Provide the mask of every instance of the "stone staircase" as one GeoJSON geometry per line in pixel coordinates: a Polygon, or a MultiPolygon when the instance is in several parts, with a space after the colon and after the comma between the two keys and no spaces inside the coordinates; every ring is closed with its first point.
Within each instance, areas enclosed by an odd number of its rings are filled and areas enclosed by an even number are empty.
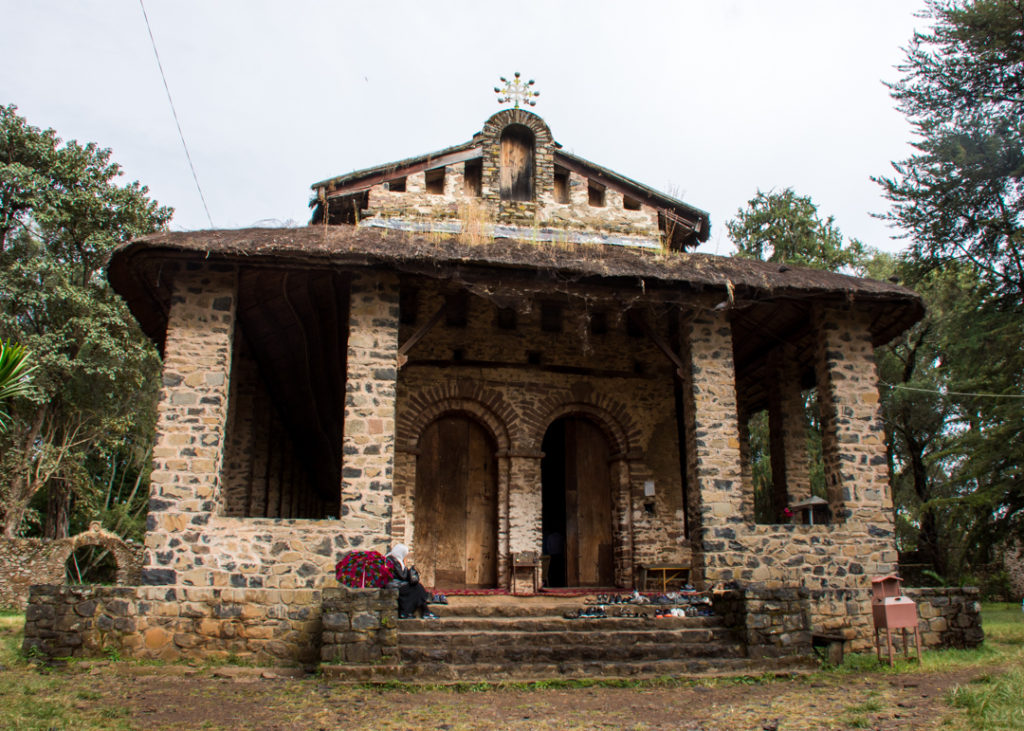
{"type": "Polygon", "coordinates": [[[348,682],[377,682],[398,681],[422,683],[480,682],[530,682],[557,679],[592,678],[641,678],[760,674],[766,672],[793,672],[811,665],[795,659],[765,661],[746,658],[746,647],[737,640],[719,617],[653,617],[655,606],[614,605],[606,607],[609,618],[563,619],[564,614],[587,606],[585,597],[487,597],[450,597],[450,604],[432,607],[441,618],[434,620],[410,619],[398,621],[398,645],[392,662],[372,666],[323,665],[324,675],[348,682]],[[614,617],[622,608],[639,610],[649,615],[642,618],[614,617]]]}

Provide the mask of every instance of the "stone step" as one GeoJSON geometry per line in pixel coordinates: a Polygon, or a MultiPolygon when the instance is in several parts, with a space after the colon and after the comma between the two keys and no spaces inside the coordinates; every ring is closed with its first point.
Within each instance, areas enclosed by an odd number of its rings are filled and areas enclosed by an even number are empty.
{"type": "Polygon", "coordinates": [[[525,643],[512,646],[460,645],[423,647],[399,645],[398,657],[405,663],[436,662],[461,665],[485,662],[522,663],[556,663],[592,661],[626,662],[646,662],[665,659],[698,658],[740,658],[744,656],[744,647],[739,643],[709,643],[693,644],[647,642],[637,643],[589,643],[553,644],[525,643]]]}
{"type": "Polygon", "coordinates": [[[720,617],[699,617],[623,618],[619,617],[566,619],[559,615],[540,615],[489,617],[471,616],[443,616],[437,620],[407,619],[399,620],[398,627],[401,634],[409,632],[433,632],[448,633],[456,631],[494,630],[519,631],[623,631],[630,630],[720,628],[724,626],[720,617]]]}
{"type": "MultiPolygon", "coordinates": [[[[504,602],[487,602],[473,601],[477,597],[451,597],[448,604],[430,604],[432,612],[444,617],[527,617],[562,616],[567,612],[586,607],[597,606],[582,600],[586,598],[556,599],[547,598],[539,599],[530,598],[504,602]]],[[[657,609],[690,606],[683,601],[674,605],[604,605],[607,613],[612,615],[623,609],[653,614],[657,609]]],[[[699,603],[694,606],[707,606],[699,603]]]]}
{"type": "Polygon", "coordinates": [[[733,638],[725,628],[696,628],[666,629],[654,628],[633,630],[625,629],[608,630],[586,629],[576,629],[571,627],[556,631],[537,632],[531,631],[511,631],[500,629],[479,629],[447,632],[439,631],[409,632],[402,630],[399,635],[399,644],[404,647],[465,647],[469,646],[504,647],[514,647],[529,644],[581,645],[599,643],[606,643],[615,645],[653,643],[697,644],[728,643],[733,638]]]}
{"type": "Polygon", "coordinates": [[[818,664],[806,658],[784,658],[765,661],[745,658],[689,658],[631,662],[602,661],[526,662],[512,664],[489,662],[454,664],[439,662],[424,662],[412,664],[362,665],[321,665],[323,676],[336,682],[382,684],[396,682],[419,684],[449,684],[463,682],[536,682],[590,678],[610,680],[637,680],[671,678],[682,679],[708,677],[757,676],[768,674],[802,674],[814,672],[818,664]]]}

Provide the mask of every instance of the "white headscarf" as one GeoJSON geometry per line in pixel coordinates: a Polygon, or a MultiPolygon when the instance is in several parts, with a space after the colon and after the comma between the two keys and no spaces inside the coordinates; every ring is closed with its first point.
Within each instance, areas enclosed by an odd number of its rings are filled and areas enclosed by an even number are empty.
{"type": "Polygon", "coordinates": [[[409,552],[409,549],[407,545],[400,543],[395,545],[387,555],[392,557],[396,560],[403,570],[406,568],[404,560],[409,552]]]}

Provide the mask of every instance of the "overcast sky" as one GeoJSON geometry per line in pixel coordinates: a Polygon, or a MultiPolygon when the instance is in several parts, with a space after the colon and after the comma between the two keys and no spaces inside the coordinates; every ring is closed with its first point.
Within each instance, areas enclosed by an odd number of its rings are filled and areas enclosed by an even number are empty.
{"type": "MultiPolygon", "coordinates": [[[[735,0],[528,2],[362,0],[354,2],[144,0],[184,134],[216,228],[307,223],[310,184],[322,179],[467,141],[499,107],[492,87],[519,69],[541,92],[536,110],[566,150],[672,194],[711,213],[712,234],[703,251],[731,252],[724,223],[757,192],[788,187],[813,198],[847,235],[888,251],[903,248],[888,227],[870,216],[887,208],[870,176],[889,173],[891,161],[908,157],[911,129],[894,107],[882,80],[893,81],[914,28],[924,29],[923,0],[735,0]]],[[[210,227],[186,161],[150,44],[139,0],[0,0],[0,103],[14,103],[33,125],[55,128],[62,137],[109,146],[129,178],[146,183],[157,200],[175,209],[174,230],[210,227]]]]}

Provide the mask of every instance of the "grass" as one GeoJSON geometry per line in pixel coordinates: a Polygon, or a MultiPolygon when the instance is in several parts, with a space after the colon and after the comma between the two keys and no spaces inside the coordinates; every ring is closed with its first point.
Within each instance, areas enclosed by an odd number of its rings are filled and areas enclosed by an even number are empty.
{"type": "MultiPolygon", "coordinates": [[[[360,688],[333,686],[327,693],[332,698],[344,698],[346,703],[364,703],[370,697],[383,697],[387,703],[405,707],[398,694],[421,694],[422,703],[436,710],[459,706],[458,696],[507,691],[537,693],[529,703],[546,704],[549,691],[577,691],[582,698],[604,689],[622,688],[656,692],[660,689],[693,688],[726,691],[746,686],[770,686],[794,708],[806,701],[813,708],[821,694],[831,694],[849,685],[855,676],[871,675],[881,681],[880,690],[846,696],[833,711],[833,717],[819,716],[821,724],[841,724],[841,728],[871,728],[888,713],[897,712],[889,690],[889,676],[900,675],[910,680],[917,674],[967,672],[977,678],[927,702],[939,704],[949,716],[950,731],[1024,728],[1024,617],[1017,604],[985,604],[982,612],[987,641],[977,649],[922,652],[922,664],[898,658],[895,669],[879,663],[873,653],[847,655],[839,669],[826,667],[806,679],[792,680],[771,675],[692,679],[668,677],[641,680],[605,679],[570,679],[523,683],[466,683],[444,686],[423,686],[396,682],[360,688]],[[448,700],[429,696],[430,691],[442,693],[448,700]]],[[[88,665],[73,661],[60,669],[52,669],[21,653],[23,614],[7,612],[0,615],[0,665],[7,670],[0,673],[0,727],[7,729],[120,729],[138,727],[139,718],[110,691],[111,683],[101,684],[88,673],[88,665]]],[[[299,686],[281,684],[279,694],[291,713],[313,712],[319,696],[295,694],[299,686]]],[[[237,657],[227,656],[210,663],[187,663],[204,669],[239,662],[237,657]]],[[[199,686],[201,694],[221,692],[215,684],[199,686]]],[[[325,710],[324,721],[328,726],[337,719],[325,710]]],[[[133,664],[162,665],[159,661],[126,661],[133,664]]],[[[414,720],[404,717],[391,720],[407,726],[414,720]]]]}

